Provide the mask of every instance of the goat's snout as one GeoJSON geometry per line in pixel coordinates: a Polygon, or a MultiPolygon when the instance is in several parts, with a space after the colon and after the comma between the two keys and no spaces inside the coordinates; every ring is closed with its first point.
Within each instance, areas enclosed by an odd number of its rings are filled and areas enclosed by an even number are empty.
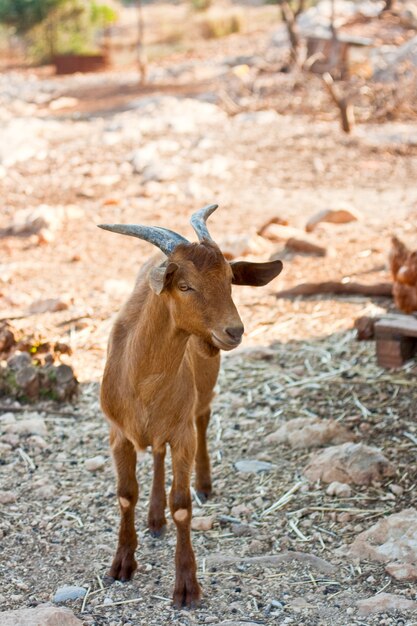
{"type": "Polygon", "coordinates": [[[239,343],[241,340],[244,330],[243,324],[239,326],[231,327],[226,328],[225,331],[226,335],[228,335],[234,342],[239,343]]]}
{"type": "Polygon", "coordinates": [[[244,329],[243,325],[238,325],[240,326],[226,327],[221,330],[212,331],[212,340],[216,347],[223,350],[231,350],[236,347],[240,344],[244,329]]]}

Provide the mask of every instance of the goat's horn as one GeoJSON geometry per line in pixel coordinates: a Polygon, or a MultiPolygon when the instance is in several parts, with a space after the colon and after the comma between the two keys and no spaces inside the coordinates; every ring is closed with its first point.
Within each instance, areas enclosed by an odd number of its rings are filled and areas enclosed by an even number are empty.
{"type": "Polygon", "coordinates": [[[133,236],[149,242],[158,247],[168,257],[179,244],[185,244],[189,243],[185,238],[173,231],[163,228],[138,225],[106,224],[100,224],[99,227],[105,230],[121,234],[133,236]]]}
{"type": "Polygon", "coordinates": [[[193,228],[198,236],[200,242],[203,239],[212,240],[212,239],[206,225],[206,221],[211,214],[218,208],[218,204],[211,204],[213,205],[208,205],[193,214],[190,221],[193,228]]]}

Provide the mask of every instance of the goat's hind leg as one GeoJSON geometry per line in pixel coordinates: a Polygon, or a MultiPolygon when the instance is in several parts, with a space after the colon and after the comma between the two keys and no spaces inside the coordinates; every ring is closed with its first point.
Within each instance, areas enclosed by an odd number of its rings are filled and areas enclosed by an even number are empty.
{"type": "Polygon", "coordinates": [[[124,437],[122,433],[113,427],[110,432],[110,442],[117,475],[117,493],[121,515],[117,550],[110,571],[110,577],[123,582],[130,580],[137,566],[134,556],[137,545],[137,537],[135,527],[135,508],[138,497],[138,485],[136,477],[136,452],[132,443],[124,437]]]}
{"type": "Polygon", "coordinates": [[[159,537],[163,535],[167,525],[165,514],[166,503],[165,480],[165,470],[164,466],[166,450],[166,446],[164,444],[162,447],[153,449],[153,455],[154,471],[148,518],[148,526],[150,533],[153,537],[159,537]]]}

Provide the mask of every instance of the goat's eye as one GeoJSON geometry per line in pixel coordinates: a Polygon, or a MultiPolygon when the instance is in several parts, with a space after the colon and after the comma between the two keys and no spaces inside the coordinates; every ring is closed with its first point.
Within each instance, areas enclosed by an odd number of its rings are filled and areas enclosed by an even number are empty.
{"type": "Polygon", "coordinates": [[[182,291],[192,291],[193,289],[187,284],[183,282],[179,282],[181,283],[178,283],[178,288],[182,291]]]}

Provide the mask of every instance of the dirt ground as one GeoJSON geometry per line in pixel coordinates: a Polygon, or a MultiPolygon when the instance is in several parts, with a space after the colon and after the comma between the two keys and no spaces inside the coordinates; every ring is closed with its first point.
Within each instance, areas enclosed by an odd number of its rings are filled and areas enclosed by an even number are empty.
{"type": "MultiPolygon", "coordinates": [[[[4,73],[1,120],[10,143],[2,148],[9,160],[0,172],[0,229],[7,229],[19,211],[44,205],[68,209],[49,242],[40,243],[37,236],[0,237],[0,313],[23,331],[68,342],[74,351],[70,360],[81,384],[79,400],[69,405],[38,404],[27,407],[0,398],[0,414],[13,410],[17,420],[32,414],[43,416],[47,427],[44,448],[30,438],[1,435],[0,489],[14,491],[17,502],[2,506],[0,533],[2,540],[0,603],[3,610],[50,601],[58,586],[74,584],[89,588],[88,598],[67,603],[84,624],[109,626],[185,624],[417,625],[417,613],[408,612],[358,617],[356,603],[383,590],[416,600],[417,585],[392,579],[381,565],[369,561],[353,562],[335,551],[383,516],[416,505],[416,445],[403,433],[415,433],[416,367],[413,361],[397,371],[384,371],[376,365],[374,343],[356,343],[352,326],[358,315],[394,308],[390,301],[357,297],[276,299],[275,292],[301,282],[348,278],[368,283],[388,280],[387,256],[392,232],[414,246],[417,223],[417,146],[404,143],[403,136],[416,131],[414,123],[361,124],[351,136],[342,135],[331,103],[323,95],[324,109],[320,119],[306,113],[305,101],[294,103],[289,114],[272,108],[229,116],[204,81],[184,88],[172,87],[176,67],[179,82],[205,65],[223,67],[225,57],[242,54],[243,40],[231,37],[210,65],[210,49],[184,69],[185,57],[165,64],[171,75],[155,67],[165,88],[142,92],[133,86],[135,75],[128,72],[60,78],[25,72],[4,73]],[[97,230],[97,223],[130,222],[163,225],[191,238],[190,213],[209,201],[220,204],[209,225],[215,240],[254,232],[268,219],[279,215],[300,229],[317,210],[346,207],[360,211],[362,219],[345,225],[322,224],[313,235],[329,252],[324,259],[281,252],[285,271],[267,288],[236,288],[234,296],[246,328],[244,348],[224,358],[209,431],[215,494],[204,506],[194,501],[194,515],[215,515],[213,530],[192,533],[204,596],[201,608],[191,612],[171,609],[175,536],[172,522],[164,539],[151,539],[145,525],[151,470],[149,453],[138,468],[141,493],[137,513],[139,571],[131,582],[101,589],[115,546],[118,519],[113,472],[107,442],[107,429],[98,404],[98,389],[111,322],[130,290],[139,266],[153,251],[149,244],[97,230]],[[395,466],[397,476],[370,487],[354,486],[351,498],[328,497],[324,484],[308,484],[302,477],[310,452],[264,442],[280,421],[310,415],[336,419],[352,428],[361,442],[378,446],[395,466]],[[331,576],[305,563],[291,561],[278,568],[250,557],[274,554],[289,549],[318,556],[336,567],[331,576]],[[28,316],[27,309],[37,299],[69,297],[68,310],[28,316]],[[272,462],[270,472],[243,475],[233,465],[242,458],[272,462]],[[303,482],[286,506],[266,515],[265,511],[299,481],[303,482]],[[103,470],[89,473],[83,461],[101,454],[107,459],[103,470]],[[240,564],[209,560],[215,555],[242,555],[240,564]],[[50,103],[64,96],[78,99],[69,106],[51,108],[50,103]],[[388,485],[394,482],[404,489],[395,497],[388,485]],[[28,157],[21,148],[27,140],[33,148],[28,157]]],[[[265,259],[281,247],[276,244],[254,259],[265,259]]],[[[299,96],[280,83],[286,101],[299,96]]],[[[265,40],[270,31],[259,33],[259,48],[265,40]]]]}

